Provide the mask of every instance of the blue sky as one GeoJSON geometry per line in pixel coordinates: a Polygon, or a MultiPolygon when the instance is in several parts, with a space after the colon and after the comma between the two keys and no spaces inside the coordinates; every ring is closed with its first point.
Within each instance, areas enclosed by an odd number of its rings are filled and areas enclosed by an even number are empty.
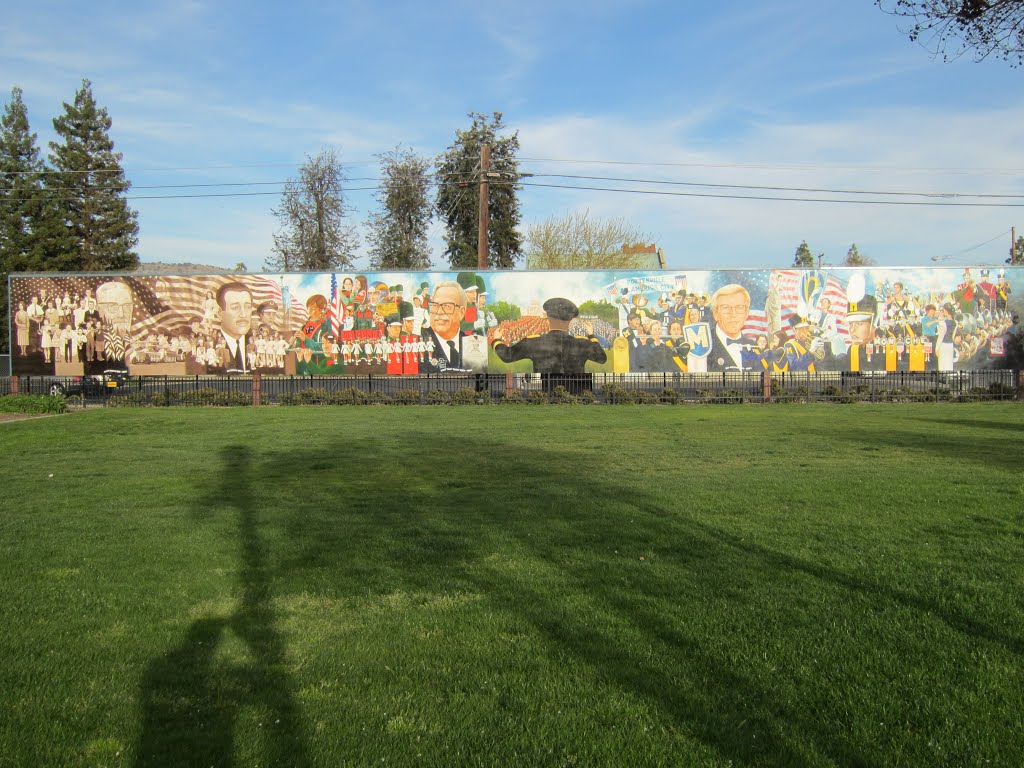
{"type": "MultiPolygon", "coordinates": [[[[51,122],[86,77],[113,120],[112,134],[134,188],[131,196],[259,191],[263,196],[132,200],[141,220],[140,259],[231,266],[240,261],[257,272],[270,251],[278,186],[309,155],[328,145],[340,151],[353,187],[371,187],[378,168],[374,155],[403,144],[424,155],[436,155],[468,121],[465,113],[500,111],[519,133],[524,171],[539,174],[578,174],[708,184],[1022,196],[1018,198],[959,198],[960,202],[1024,203],[1024,73],[999,61],[942,63],[914,44],[869,0],[776,0],[765,2],[430,2],[108,2],[88,4],[43,1],[6,8],[0,19],[0,84],[5,102],[12,86],[20,85],[42,148],[53,136],[51,122]],[[243,183],[262,186],[144,189],[153,186],[243,183]]],[[[802,238],[829,263],[839,263],[852,242],[882,265],[994,263],[1005,259],[1013,224],[1024,234],[1024,208],[887,206],[660,196],[528,187],[521,194],[524,224],[581,209],[599,217],[624,217],[664,248],[671,268],[787,266],[802,238]]],[[[361,223],[376,206],[372,191],[352,192],[353,220],[361,223]]],[[[750,195],[757,192],[707,187],[669,187],[677,191],[750,195]]],[[[435,267],[444,268],[440,226],[434,226],[435,267]]],[[[556,184],[602,185],[598,182],[548,179],[556,184]]]]}

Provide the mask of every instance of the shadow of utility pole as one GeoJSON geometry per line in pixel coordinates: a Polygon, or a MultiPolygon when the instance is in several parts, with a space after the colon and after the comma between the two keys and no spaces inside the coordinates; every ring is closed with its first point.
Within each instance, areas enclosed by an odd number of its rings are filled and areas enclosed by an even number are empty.
{"type": "Polygon", "coordinates": [[[266,556],[258,531],[251,477],[252,453],[247,446],[234,445],[224,448],[222,480],[209,505],[227,505],[237,511],[240,546],[240,601],[230,618],[201,618],[191,624],[180,646],[151,661],[141,682],[142,729],[136,749],[135,766],[232,765],[237,751],[234,735],[242,709],[255,707],[265,712],[260,741],[262,764],[298,766],[308,765],[307,751],[290,681],[285,671],[285,646],[275,626],[266,556]],[[217,657],[228,630],[244,643],[250,659],[242,663],[217,657]]]}

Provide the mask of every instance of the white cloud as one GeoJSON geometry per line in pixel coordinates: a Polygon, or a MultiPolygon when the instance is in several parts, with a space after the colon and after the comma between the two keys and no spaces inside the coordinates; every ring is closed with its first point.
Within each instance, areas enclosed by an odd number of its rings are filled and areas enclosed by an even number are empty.
{"type": "MultiPolygon", "coordinates": [[[[850,119],[762,122],[725,141],[702,133],[688,115],[656,121],[631,121],[617,116],[553,118],[519,125],[523,156],[565,159],[608,159],[681,164],[677,166],[528,163],[523,170],[711,183],[812,188],[1024,194],[1018,175],[1024,164],[1024,147],[1018,135],[1024,108],[952,113],[920,108],[875,110],[850,119]]],[[[624,217],[651,232],[666,246],[670,263],[750,265],[786,262],[802,238],[838,262],[851,242],[884,263],[906,263],[969,246],[1006,229],[1015,209],[893,206],[782,202],[616,194],[604,192],[543,192],[527,186],[523,198],[541,197],[540,205],[526,204],[527,218],[547,215],[552,200],[560,208],[590,209],[594,215],[624,217]]],[[[752,196],[829,197],[822,193],[680,188],[669,191],[752,196]]],[[[631,186],[625,182],[543,179],[552,183],[615,187],[631,186]]],[[[988,253],[1006,248],[997,242],[988,253]]]]}

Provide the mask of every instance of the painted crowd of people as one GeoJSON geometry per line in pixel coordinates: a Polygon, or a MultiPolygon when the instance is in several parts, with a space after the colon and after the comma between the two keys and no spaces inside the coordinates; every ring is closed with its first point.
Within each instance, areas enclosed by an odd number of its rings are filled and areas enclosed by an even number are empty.
{"type": "Polygon", "coordinates": [[[329,276],[331,289],[306,291],[268,280],[236,276],[189,284],[189,279],[74,277],[63,285],[90,286],[77,292],[63,289],[60,278],[42,278],[19,291],[11,320],[16,371],[67,366],[134,368],[144,373],[154,366],[181,366],[182,372],[355,373],[394,374],[502,372],[522,360],[533,360],[533,371],[560,375],[572,371],[663,373],[738,371],[941,371],[993,367],[1002,353],[1004,337],[1015,325],[1013,287],[1005,271],[967,270],[961,276],[949,270],[855,270],[836,277],[811,271],[777,270],[690,274],[700,289],[688,288],[686,275],[628,274],[580,291],[574,301],[542,292],[547,285],[556,293],[557,278],[538,274],[536,290],[516,318],[516,304],[503,300],[500,324],[491,307],[484,275],[468,271],[437,275],[423,273],[389,284],[364,275],[326,275],[291,283],[325,286],[329,276]],[[137,316],[140,301],[148,310],[137,316]],[[188,295],[187,306],[174,305],[188,295]]]}

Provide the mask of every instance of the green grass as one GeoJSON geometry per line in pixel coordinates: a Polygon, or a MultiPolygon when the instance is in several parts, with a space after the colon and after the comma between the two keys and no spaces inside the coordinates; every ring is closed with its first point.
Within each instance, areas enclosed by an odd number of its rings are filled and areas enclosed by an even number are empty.
{"type": "Polygon", "coordinates": [[[0,701],[0,766],[43,765],[709,765],[1024,765],[1024,407],[1011,404],[752,407],[320,408],[90,410],[56,418],[0,424],[0,701]]]}

